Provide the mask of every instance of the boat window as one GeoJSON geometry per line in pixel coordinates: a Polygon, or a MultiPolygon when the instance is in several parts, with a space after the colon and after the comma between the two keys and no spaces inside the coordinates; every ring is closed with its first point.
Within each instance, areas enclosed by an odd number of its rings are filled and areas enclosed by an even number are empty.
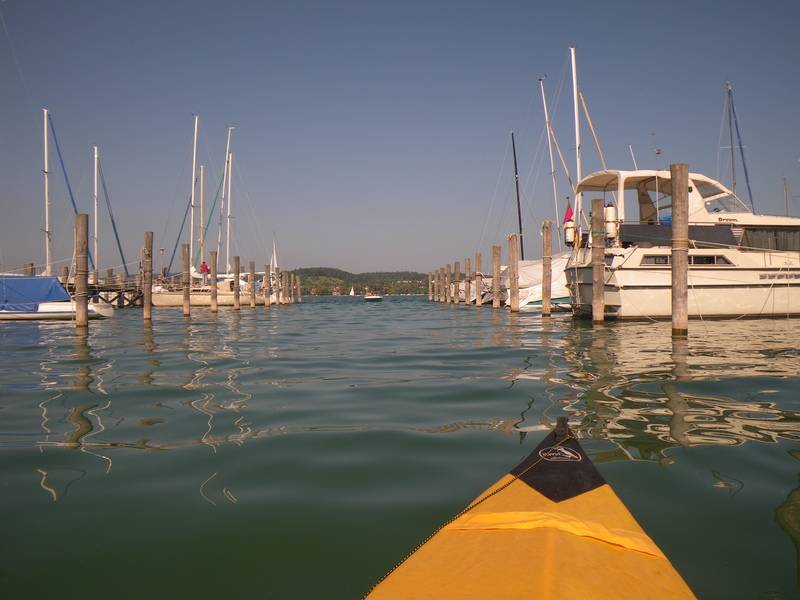
{"type": "Polygon", "coordinates": [[[732,194],[726,193],[711,200],[706,201],[705,204],[707,211],[711,213],[732,213],[751,212],[750,208],[746,205],[736,196],[732,194]]]}
{"type": "Polygon", "coordinates": [[[645,255],[642,260],[640,264],[645,265],[670,266],[670,255],[645,255]]]}
{"type": "MultiPolygon", "coordinates": [[[[726,257],[722,255],[689,255],[689,264],[699,266],[704,265],[727,266],[733,266],[733,263],[726,257]]],[[[645,255],[640,264],[643,265],[668,266],[671,264],[671,255],[645,255]]]]}
{"type": "Polygon", "coordinates": [[[710,182],[699,181],[692,180],[693,185],[703,198],[708,198],[724,193],[725,190],[714,184],[710,182]]]}

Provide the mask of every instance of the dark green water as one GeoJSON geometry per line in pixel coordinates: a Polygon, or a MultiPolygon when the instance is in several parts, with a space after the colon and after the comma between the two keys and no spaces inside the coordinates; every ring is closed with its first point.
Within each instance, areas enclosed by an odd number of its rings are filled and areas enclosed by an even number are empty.
{"type": "Polygon", "coordinates": [[[388,298],[381,304],[331,297],[279,309],[212,314],[198,309],[188,322],[176,310],[158,310],[152,328],[143,327],[140,311],[121,310],[114,319],[92,323],[88,337],[80,339],[70,324],[0,323],[0,587],[5,598],[79,597],[84,598],[357,598],[412,547],[530,452],[557,416],[567,415],[601,472],[701,598],[797,598],[800,531],[800,321],[692,322],[689,343],[672,345],[669,323],[619,324],[597,331],[562,316],[543,324],[539,316],[428,303],[420,299],[388,298]]]}

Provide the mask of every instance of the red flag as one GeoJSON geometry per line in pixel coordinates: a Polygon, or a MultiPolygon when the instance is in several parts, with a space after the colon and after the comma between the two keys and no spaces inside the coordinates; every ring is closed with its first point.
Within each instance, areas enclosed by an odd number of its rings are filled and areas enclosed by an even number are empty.
{"type": "Polygon", "coordinates": [[[567,221],[572,220],[573,215],[573,211],[571,207],[568,202],[568,204],[567,209],[564,216],[563,223],[561,224],[565,224],[567,221]]]}

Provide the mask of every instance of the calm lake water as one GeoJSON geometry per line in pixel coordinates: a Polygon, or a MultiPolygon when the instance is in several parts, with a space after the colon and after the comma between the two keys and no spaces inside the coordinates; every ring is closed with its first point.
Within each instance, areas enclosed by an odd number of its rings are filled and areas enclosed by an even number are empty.
{"type": "Polygon", "coordinates": [[[211,313],[198,309],[185,321],[177,310],[157,310],[152,327],[144,326],[138,309],[120,310],[112,320],[91,323],[88,337],[79,338],[70,324],[0,323],[0,587],[5,598],[164,598],[358,598],[410,549],[528,454],[559,415],[566,415],[605,478],[701,598],[797,598],[800,533],[800,321],[692,322],[689,342],[672,345],[669,323],[616,324],[597,331],[564,315],[544,322],[536,315],[432,304],[420,298],[387,298],[381,305],[345,298],[313,299],[291,307],[211,313]]]}

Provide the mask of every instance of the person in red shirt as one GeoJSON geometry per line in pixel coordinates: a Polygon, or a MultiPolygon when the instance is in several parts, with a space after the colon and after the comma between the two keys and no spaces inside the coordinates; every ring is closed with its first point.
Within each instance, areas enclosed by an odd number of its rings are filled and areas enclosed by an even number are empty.
{"type": "Polygon", "coordinates": [[[208,277],[210,270],[208,264],[203,260],[200,266],[199,271],[202,276],[203,281],[203,285],[208,285],[208,277]]]}

